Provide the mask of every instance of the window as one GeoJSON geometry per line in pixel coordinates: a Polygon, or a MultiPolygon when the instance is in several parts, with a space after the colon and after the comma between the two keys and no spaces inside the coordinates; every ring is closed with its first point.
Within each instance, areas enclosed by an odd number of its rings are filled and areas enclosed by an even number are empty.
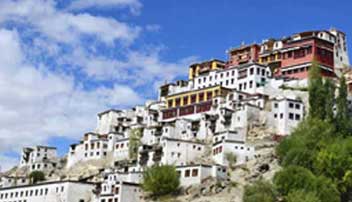
{"type": "Polygon", "coordinates": [[[172,107],[173,105],[173,100],[169,100],[168,103],[168,107],[172,107]]]}
{"type": "Polygon", "coordinates": [[[250,68],[250,75],[253,75],[254,73],[254,69],[252,68],[250,68]]]}
{"type": "Polygon", "coordinates": [[[175,102],[177,103],[175,104],[177,108],[179,105],[180,107],[180,98],[176,98],[175,102]]]}
{"type": "Polygon", "coordinates": [[[274,103],[274,108],[278,108],[278,103],[274,103]]]}
{"type": "Polygon", "coordinates": [[[185,173],[185,177],[190,177],[190,170],[186,170],[185,173]]]}
{"type": "Polygon", "coordinates": [[[295,108],[298,109],[300,109],[300,104],[295,104],[295,108]]]}
{"type": "Polygon", "coordinates": [[[280,119],[283,119],[283,113],[280,113],[280,119]]]}
{"type": "Polygon", "coordinates": [[[292,52],[291,51],[287,53],[287,58],[292,58],[292,52]]]}
{"type": "Polygon", "coordinates": [[[207,100],[211,100],[212,98],[212,92],[207,92],[207,100]]]}
{"type": "Polygon", "coordinates": [[[198,175],[198,169],[193,169],[192,172],[192,177],[197,177],[198,175]]]}
{"type": "Polygon", "coordinates": [[[195,103],[196,101],[196,95],[191,95],[191,103],[195,103]]]}
{"type": "Polygon", "coordinates": [[[199,102],[205,101],[204,100],[204,93],[199,93],[199,102]]]}
{"type": "Polygon", "coordinates": [[[293,103],[289,103],[289,108],[294,108],[294,104],[293,103]]]}
{"type": "Polygon", "coordinates": [[[298,120],[296,121],[300,120],[301,116],[300,118],[300,114],[295,114],[295,120],[298,120]]]}
{"type": "Polygon", "coordinates": [[[277,114],[275,112],[274,117],[275,118],[277,118],[277,114]]]}
{"type": "Polygon", "coordinates": [[[187,105],[188,103],[188,97],[186,96],[184,97],[183,98],[183,105],[187,105]]]}
{"type": "Polygon", "coordinates": [[[294,119],[294,114],[293,113],[289,113],[289,119],[292,120],[294,119]]]}

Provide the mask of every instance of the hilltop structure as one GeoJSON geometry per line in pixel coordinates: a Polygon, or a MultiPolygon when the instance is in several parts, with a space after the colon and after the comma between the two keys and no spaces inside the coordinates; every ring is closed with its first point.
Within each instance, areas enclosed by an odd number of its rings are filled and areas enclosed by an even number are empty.
{"type": "Polygon", "coordinates": [[[157,101],[149,101],[142,106],[121,110],[111,109],[98,114],[96,130],[83,135],[82,140],[76,144],[71,145],[65,161],[58,159],[55,148],[39,146],[23,149],[19,169],[27,168],[28,172],[36,170],[44,171],[47,175],[48,181],[31,186],[27,175],[3,175],[0,184],[0,202],[17,201],[27,202],[56,201],[70,201],[85,202],[89,201],[106,202],[133,202],[142,201],[143,195],[139,185],[143,180],[143,172],[148,166],[168,164],[175,166],[180,175],[181,186],[185,187],[202,183],[207,177],[222,181],[228,179],[229,167],[242,165],[261,156],[260,143],[264,141],[274,141],[291,133],[307,113],[307,83],[308,72],[314,59],[321,69],[322,76],[334,79],[345,73],[349,63],[345,34],[335,29],[329,30],[309,31],[278,39],[269,39],[260,44],[243,45],[228,50],[228,61],[215,59],[190,65],[187,81],[183,80],[161,85],[157,101]],[[100,162],[99,172],[89,176],[73,176],[73,169],[93,162],[100,162]],[[66,173],[56,174],[57,167],[65,169],[66,173]],[[79,190],[75,195],[68,189],[79,190]],[[234,156],[235,162],[228,156],[234,156]]]}

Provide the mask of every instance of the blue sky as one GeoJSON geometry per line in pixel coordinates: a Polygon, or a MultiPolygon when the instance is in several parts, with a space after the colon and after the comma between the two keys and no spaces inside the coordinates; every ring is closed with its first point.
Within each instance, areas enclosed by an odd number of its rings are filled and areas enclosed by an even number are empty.
{"type": "Polygon", "coordinates": [[[47,144],[58,147],[60,155],[64,155],[71,143],[77,142],[84,132],[94,130],[96,122],[95,114],[108,108],[125,108],[142,103],[147,99],[155,99],[157,87],[165,81],[186,78],[188,65],[192,62],[216,58],[226,60],[225,50],[243,43],[259,42],[270,37],[278,38],[305,30],[337,28],[347,33],[348,46],[351,51],[352,21],[351,11],[352,2],[348,0],[336,2],[324,0],[263,0],[186,0],[76,0],[72,1],[46,0],[26,0],[22,1],[4,0],[0,2],[0,49],[7,51],[0,58],[0,128],[0,165],[5,169],[17,163],[21,147],[39,144],[47,144]]]}

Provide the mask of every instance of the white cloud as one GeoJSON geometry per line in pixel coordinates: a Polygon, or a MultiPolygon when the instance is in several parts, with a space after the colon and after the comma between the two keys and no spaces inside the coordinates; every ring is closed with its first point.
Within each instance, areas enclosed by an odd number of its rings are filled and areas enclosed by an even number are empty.
{"type": "MultiPolygon", "coordinates": [[[[185,75],[189,63],[194,61],[193,57],[182,59],[176,62],[166,62],[161,57],[160,48],[144,50],[129,46],[140,34],[140,28],[108,17],[96,16],[76,10],[77,11],[59,9],[54,0],[0,0],[0,50],[4,50],[0,57],[0,165],[5,165],[4,161],[8,161],[6,167],[14,163],[13,159],[4,155],[5,150],[19,152],[21,147],[43,144],[52,136],[63,136],[71,138],[80,138],[84,132],[94,129],[96,122],[96,113],[112,107],[123,108],[142,103],[148,93],[139,94],[135,89],[142,88],[154,90],[157,86],[166,80],[170,81],[181,75],[185,75]],[[88,43],[85,36],[94,37],[88,43]],[[119,51],[119,57],[115,56],[115,51],[119,51]],[[120,46],[122,42],[126,46],[120,46]]],[[[95,5],[97,1],[87,1],[87,5],[100,6],[119,1],[99,1],[99,5],[95,5]]],[[[120,0],[121,6],[124,2],[132,8],[136,1],[120,0]]],[[[148,27],[149,31],[160,29],[156,27],[148,27]]]]}
{"type": "Polygon", "coordinates": [[[95,8],[99,7],[102,8],[121,7],[129,7],[132,13],[137,14],[139,13],[142,6],[142,4],[137,0],[76,0],[72,2],[72,3],[69,7],[70,9],[79,10],[93,7],[95,8]]]}
{"type": "Polygon", "coordinates": [[[96,120],[96,113],[112,106],[124,107],[140,103],[143,99],[132,89],[126,86],[116,85],[110,88],[102,87],[91,90],[84,90],[80,84],[74,84],[79,81],[70,76],[50,72],[43,69],[39,69],[26,62],[26,58],[22,57],[22,51],[19,45],[21,42],[16,31],[0,29],[0,50],[12,50],[6,53],[7,57],[0,57],[0,141],[0,153],[10,150],[14,150],[19,151],[22,146],[39,144],[45,142],[52,136],[66,136],[72,138],[79,138],[83,133],[94,129],[96,120]],[[9,62],[7,58],[13,58],[9,62]]]}
{"type": "MultiPolygon", "coordinates": [[[[194,62],[197,58],[195,57],[189,57],[181,59],[176,62],[167,62],[162,60],[160,56],[161,49],[157,48],[145,50],[132,51],[126,52],[126,59],[123,60],[113,59],[105,57],[92,57],[82,50],[77,52],[73,57],[75,58],[75,63],[81,66],[84,72],[90,77],[97,80],[124,81],[129,81],[134,86],[142,86],[148,84],[153,85],[157,82],[164,81],[171,81],[180,76],[184,76],[189,64],[194,62]]],[[[66,60],[71,60],[71,58],[66,58],[66,60]]]]}
{"type": "Polygon", "coordinates": [[[57,9],[55,1],[51,0],[28,0],[22,1],[4,0],[0,2],[0,22],[12,21],[21,22],[28,25],[33,26],[34,30],[50,38],[59,42],[70,43],[76,43],[82,34],[96,37],[106,43],[110,44],[118,40],[125,43],[131,43],[139,34],[140,28],[135,26],[131,26],[125,23],[117,21],[116,19],[96,16],[86,13],[75,14],[65,11],[57,9]]]}

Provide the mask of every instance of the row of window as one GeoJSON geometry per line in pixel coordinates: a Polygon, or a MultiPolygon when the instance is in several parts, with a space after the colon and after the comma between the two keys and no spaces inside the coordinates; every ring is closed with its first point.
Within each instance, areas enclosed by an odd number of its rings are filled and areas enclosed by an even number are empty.
{"type": "MultiPolygon", "coordinates": [[[[95,142],[97,143],[91,143],[90,145],[90,149],[95,149],[95,145],[97,149],[100,149],[101,143],[99,142],[95,142]]],[[[107,144],[103,144],[103,148],[105,149],[109,147],[108,146],[107,144]]],[[[85,150],[88,150],[89,148],[88,144],[85,144],[85,150]]]]}
{"type": "MultiPolygon", "coordinates": [[[[37,189],[33,189],[22,191],[14,191],[6,193],[1,193],[0,195],[0,199],[8,199],[22,197],[42,196],[44,196],[48,195],[49,189],[47,188],[43,188],[39,189],[39,188],[37,189]]],[[[60,187],[56,187],[56,193],[63,192],[64,192],[64,187],[62,186],[60,187]]]]}
{"type": "MultiPolygon", "coordinates": [[[[289,113],[289,117],[287,117],[291,120],[293,120],[300,121],[301,119],[301,115],[299,114],[289,113]]],[[[280,119],[283,119],[284,116],[283,113],[280,113],[280,119]]],[[[275,120],[276,119],[278,118],[278,114],[275,113],[274,116],[275,120]]]]}
{"type": "MultiPolygon", "coordinates": [[[[216,154],[222,153],[223,149],[223,148],[224,147],[220,146],[214,149],[213,150],[213,155],[218,155],[216,154]]],[[[245,150],[250,151],[250,150],[249,146],[248,148],[246,148],[243,146],[235,146],[234,149],[237,150],[245,150]]]]}
{"type": "MultiPolygon", "coordinates": [[[[186,169],[184,172],[184,176],[185,178],[192,177],[197,177],[199,173],[199,169],[197,168],[193,169],[186,169]]],[[[178,170],[177,172],[180,177],[182,176],[181,171],[178,170]]]]}
{"type": "Polygon", "coordinates": [[[181,100],[182,98],[183,105],[193,104],[197,102],[197,98],[198,98],[198,102],[202,102],[208,100],[210,100],[214,97],[212,96],[216,96],[219,94],[219,90],[213,90],[215,91],[200,92],[200,93],[187,96],[185,96],[173,99],[168,100],[168,107],[172,107],[174,106],[178,107],[181,106],[181,100]]]}
{"type": "MultiPolygon", "coordinates": [[[[95,152],[90,152],[90,155],[89,156],[92,157],[93,157],[95,153],[96,156],[100,156],[100,152],[97,152],[93,153],[95,152]]],[[[103,156],[107,156],[107,152],[103,152],[103,156]]],[[[86,158],[87,156],[88,158],[88,153],[85,153],[84,155],[86,158]]]]}
{"type": "MultiPolygon", "coordinates": [[[[297,103],[289,102],[289,108],[293,109],[293,108],[297,109],[301,109],[301,104],[297,103]]],[[[278,108],[278,103],[274,103],[274,108],[278,108]]]]}
{"type": "MultiPolygon", "coordinates": [[[[239,75],[238,78],[242,78],[247,77],[248,73],[250,75],[254,75],[255,69],[256,71],[256,75],[266,76],[266,70],[261,68],[250,68],[245,70],[239,71],[239,75]]],[[[206,83],[207,79],[207,77],[202,77],[204,78],[198,78],[198,84],[205,83],[206,83]]],[[[209,76],[209,82],[211,82],[213,77],[211,76],[209,76]]],[[[227,72],[226,75],[226,77],[228,77],[230,76],[230,72],[227,72]]],[[[231,74],[233,76],[235,75],[235,71],[233,70],[231,74]]],[[[231,81],[232,85],[234,82],[234,78],[232,78],[231,81]]],[[[220,76],[220,78],[223,78],[223,73],[221,73],[220,76]]],[[[230,80],[226,80],[226,85],[228,85],[229,81],[230,80]]],[[[215,75],[215,80],[217,80],[217,75],[215,75]]],[[[222,85],[222,82],[220,82],[220,85],[222,85]]]]}

